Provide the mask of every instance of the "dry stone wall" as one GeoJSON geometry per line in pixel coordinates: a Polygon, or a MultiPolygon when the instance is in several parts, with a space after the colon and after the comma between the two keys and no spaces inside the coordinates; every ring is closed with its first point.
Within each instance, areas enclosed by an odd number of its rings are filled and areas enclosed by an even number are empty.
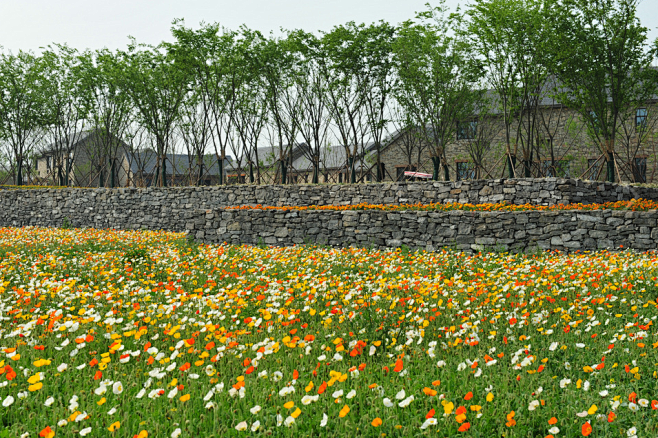
{"type": "Polygon", "coordinates": [[[451,211],[432,212],[424,211],[391,212],[366,210],[354,211],[313,211],[251,210],[211,210],[194,212],[186,224],[185,229],[199,241],[214,243],[222,242],[286,246],[305,243],[322,244],[341,247],[352,246],[381,248],[406,246],[413,249],[436,250],[444,248],[469,251],[492,250],[523,252],[538,250],[559,250],[564,251],[630,248],[644,251],[658,248],[658,211],[640,212],[617,210],[577,211],[525,211],[507,212],[451,211]]]}
{"type": "Polygon", "coordinates": [[[597,182],[553,178],[549,179],[509,179],[455,182],[414,182],[350,185],[253,186],[241,185],[215,187],[84,189],[0,190],[0,226],[63,226],[124,229],[159,229],[188,232],[199,240],[207,242],[232,242],[286,245],[310,242],[341,246],[354,245],[389,247],[404,245],[415,248],[437,249],[443,247],[473,250],[484,247],[519,251],[533,248],[571,250],[628,247],[642,250],[656,248],[656,212],[599,211],[595,212],[420,212],[334,211],[224,210],[225,207],[248,205],[288,206],[452,202],[466,203],[505,202],[517,204],[553,205],[563,203],[595,203],[642,198],[658,200],[658,189],[633,187],[597,182]]]}

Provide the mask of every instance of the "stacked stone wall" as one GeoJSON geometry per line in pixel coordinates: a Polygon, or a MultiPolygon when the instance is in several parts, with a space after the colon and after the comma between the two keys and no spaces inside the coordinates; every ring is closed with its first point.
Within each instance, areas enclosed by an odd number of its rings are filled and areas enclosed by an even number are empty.
{"type": "Polygon", "coordinates": [[[492,250],[523,252],[538,250],[576,251],[629,248],[644,251],[658,248],[658,211],[641,212],[617,210],[577,211],[517,211],[513,212],[451,211],[432,212],[422,211],[391,212],[367,210],[351,211],[323,211],[315,210],[293,211],[269,210],[209,210],[190,213],[184,229],[198,240],[209,243],[260,244],[283,246],[312,243],[339,247],[352,246],[382,248],[406,246],[411,249],[438,250],[443,248],[469,251],[492,250]]]}
{"type": "Polygon", "coordinates": [[[658,189],[564,179],[509,179],[455,182],[413,182],[349,185],[254,186],[244,185],[212,187],[158,188],[0,190],[0,226],[61,226],[66,223],[79,228],[156,229],[187,232],[204,242],[231,242],[288,245],[309,242],[339,246],[354,245],[389,247],[404,245],[415,248],[435,249],[445,247],[472,250],[484,247],[526,251],[531,248],[568,250],[628,247],[642,250],[656,248],[656,212],[600,211],[588,213],[567,211],[533,212],[447,212],[309,211],[287,212],[279,210],[225,210],[226,207],[251,205],[286,206],[427,203],[435,202],[484,203],[506,202],[512,204],[550,205],[572,203],[598,203],[642,198],[658,200],[658,189]]]}

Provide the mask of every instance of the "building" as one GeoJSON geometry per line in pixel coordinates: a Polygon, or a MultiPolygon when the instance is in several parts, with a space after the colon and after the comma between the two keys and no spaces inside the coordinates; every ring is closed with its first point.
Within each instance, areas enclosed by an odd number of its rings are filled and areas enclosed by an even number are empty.
{"type": "MultiPolygon", "coordinates": [[[[540,104],[535,122],[539,125],[528,144],[512,144],[510,152],[515,159],[514,173],[516,177],[570,177],[591,180],[606,180],[606,162],[601,147],[592,142],[586,127],[577,113],[550,99],[544,99],[540,104]]],[[[479,114],[458,124],[454,138],[445,148],[451,180],[480,179],[494,179],[508,176],[506,137],[502,115],[494,113],[487,115],[479,114]]],[[[621,124],[619,134],[615,143],[616,163],[616,180],[642,183],[655,181],[658,177],[658,100],[652,100],[636,110],[621,124]]],[[[404,170],[432,173],[434,169],[430,149],[413,130],[400,130],[391,135],[382,149],[380,160],[386,169],[386,180],[404,180],[404,170]]],[[[513,134],[520,126],[516,123],[509,128],[513,134]]],[[[443,180],[443,172],[439,172],[439,177],[443,180]]]]}
{"type": "MultiPolygon", "coordinates": [[[[99,130],[91,130],[80,133],[79,137],[66,148],[52,144],[46,147],[35,159],[37,182],[44,185],[70,185],[88,187],[126,187],[133,186],[144,187],[157,184],[162,162],[155,151],[151,149],[141,149],[133,150],[128,144],[112,135],[104,137],[99,130]]],[[[212,154],[206,154],[200,157],[172,153],[165,156],[164,167],[168,185],[216,185],[220,183],[220,173],[219,158],[212,154]]],[[[223,169],[225,175],[231,172],[233,159],[229,156],[223,160],[223,169]]]]}

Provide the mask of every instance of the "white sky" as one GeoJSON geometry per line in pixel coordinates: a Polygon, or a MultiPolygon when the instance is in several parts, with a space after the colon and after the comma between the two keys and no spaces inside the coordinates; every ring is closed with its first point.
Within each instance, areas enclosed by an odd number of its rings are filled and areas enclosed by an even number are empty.
{"type": "MultiPolygon", "coordinates": [[[[382,19],[395,24],[414,17],[416,11],[424,10],[428,0],[0,0],[0,46],[17,53],[18,49],[35,51],[51,43],[66,43],[78,49],[98,49],[104,47],[111,49],[125,49],[129,35],[136,37],[138,42],[156,44],[164,40],[171,40],[170,32],[171,22],[174,18],[184,18],[187,26],[196,27],[201,20],[209,23],[218,22],[229,29],[236,29],[242,24],[265,33],[283,28],[290,29],[300,28],[307,31],[330,30],[333,26],[351,21],[369,23],[382,19]]],[[[650,28],[650,40],[658,38],[658,0],[642,0],[638,14],[644,26],[650,28]]],[[[467,0],[446,0],[451,9],[458,4],[466,4],[467,0]]]]}

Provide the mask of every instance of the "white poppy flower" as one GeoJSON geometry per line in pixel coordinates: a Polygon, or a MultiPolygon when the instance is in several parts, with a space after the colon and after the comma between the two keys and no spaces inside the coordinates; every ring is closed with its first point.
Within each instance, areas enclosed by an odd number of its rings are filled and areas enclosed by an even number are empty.
{"type": "Polygon", "coordinates": [[[414,399],[414,396],[412,395],[403,400],[399,403],[398,404],[399,407],[405,407],[409,405],[414,399]]]}
{"type": "Polygon", "coordinates": [[[241,421],[243,422],[238,423],[235,427],[236,430],[241,431],[247,430],[248,426],[246,421],[241,421]]]}
{"type": "Polygon", "coordinates": [[[436,425],[438,422],[436,418],[432,417],[433,418],[426,419],[424,423],[420,426],[420,429],[425,429],[431,425],[436,425]]]}
{"type": "Polygon", "coordinates": [[[11,406],[14,402],[15,401],[14,397],[10,395],[3,400],[2,405],[3,407],[7,407],[11,406]]]}
{"type": "Polygon", "coordinates": [[[118,395],[122,393],[123,391],[123,387],[121,383],[122,382],[115,382],[113,385],[112,389],[114,394],[118,395]]]}

